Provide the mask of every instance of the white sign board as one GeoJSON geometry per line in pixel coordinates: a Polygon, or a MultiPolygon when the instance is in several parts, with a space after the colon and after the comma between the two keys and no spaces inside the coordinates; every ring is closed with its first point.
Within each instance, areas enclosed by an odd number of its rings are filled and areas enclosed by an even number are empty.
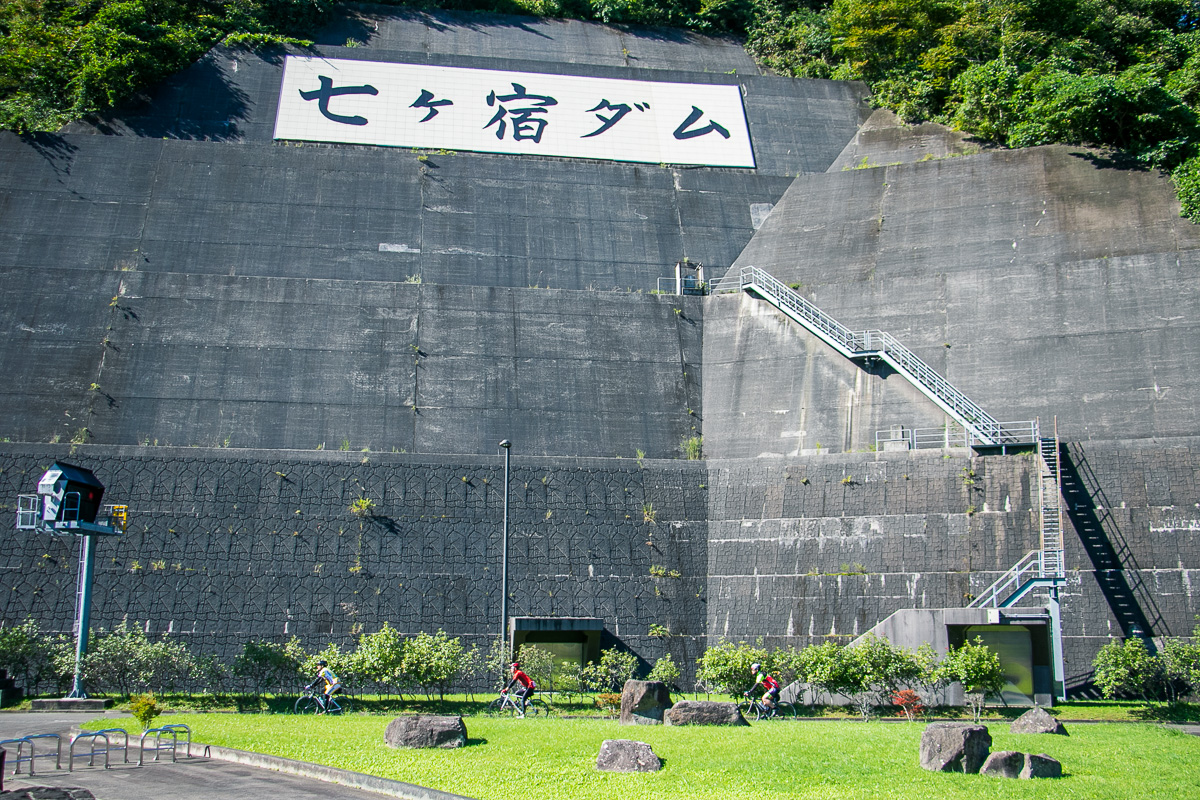
{"type": "Polygon", "coordinates": [[[291,56],[286,58],[274,138],[280,139],[553,156],[636,162],[755,168],[755,163],[740,88],[735,85],[683,84],[291,56]]]}

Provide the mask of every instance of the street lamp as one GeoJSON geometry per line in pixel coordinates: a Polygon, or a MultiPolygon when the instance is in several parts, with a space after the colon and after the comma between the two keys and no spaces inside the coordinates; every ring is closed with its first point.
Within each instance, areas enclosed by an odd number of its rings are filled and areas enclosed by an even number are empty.
{"type": "Polygon", "coordinates": [[[504,467],[504,488],[502,542],[501,600],[501,653],[507,652],[507,629],[508,625],[507,616],[508,558],[508,521],[509,487],[511,441],[505,439],[499,442],[499,447],[503,449],[505,458],[504,467]]]}

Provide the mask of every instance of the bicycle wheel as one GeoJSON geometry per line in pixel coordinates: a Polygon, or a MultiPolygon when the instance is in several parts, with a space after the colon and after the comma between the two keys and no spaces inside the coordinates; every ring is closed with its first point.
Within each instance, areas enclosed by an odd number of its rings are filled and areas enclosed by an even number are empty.
{"type": "Polygon", "coordinates": [[[756,719],[758,718],[755,708],[755,704],[748,700],[744,700],[738,703],[737,708],[739,712],[743,717],[748,718],[752,716],[756,719]]]}
{"type": "Polygon", "coordinates": [[[315,698],[311,696],[304,696],[297,700],[293,708],[293,714],[314,714],[319,711],[319,707],[315,698]]]}
{"type": "Polygon", "coordinates": [[[485,709],[485,713],[492,715],[498,715],[502,712],[504,705],[504,697],[498,697],[488,703],[485,709]]]}
{"type": "Polygon", "coordinates": [[[794,719],[799,716],[795,707],[792,703],[784,702],[779,702],[776,706],[776,711],[775,718],[782,719],[794,719]]]}
{"type": "Polygon", "coordinates": [[[342,715],[351,713],[352,702],[350,698],[342,696],[331,698],[327,710],[328,714],[342,715]]]}
{"type": "Polygon", "coordinates": [[[549,714],[549,709],[546,703],[540,699],[531,699],[526,706],[525,712],[526,716],[545,716],[549,714]]]}

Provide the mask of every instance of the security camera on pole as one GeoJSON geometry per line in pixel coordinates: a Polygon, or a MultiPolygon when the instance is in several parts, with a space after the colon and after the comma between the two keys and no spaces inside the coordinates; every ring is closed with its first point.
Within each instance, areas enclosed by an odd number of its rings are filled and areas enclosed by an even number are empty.
{"type": "Polygon", "coordinates": [[[51,701],[57,705],[65,701],[85,701],[87,697],[83,684],[82,663],[87,651],[96,541],[96,537],[120,535],[127,519],[127,506],[111,506],[109,524],[96,523],[105,487],[89,469],[56,461],[39,481],[36,495],[19,495],[16,528],[58,535],[77,535],[82,539],[75,622],[77,642],[73,688],[63,701],[51,701]]]}

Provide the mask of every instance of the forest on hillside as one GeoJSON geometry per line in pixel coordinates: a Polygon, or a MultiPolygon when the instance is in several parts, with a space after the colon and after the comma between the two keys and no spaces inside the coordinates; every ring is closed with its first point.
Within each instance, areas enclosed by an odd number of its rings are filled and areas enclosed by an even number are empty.
{"type": "MultiPolygon", "coordinates": [[[[1023,147],[1057,142],[1109,148],[1126,167],[1171,171],[1186,216],[1200,218],[1200,0],[410,0],[392,5],[586,19],[612,24],[662,25],[739,37],[758,61],[779,75],[866,81],[877,105],[895,110],[906,122],[939,121],[997,146],[1023,147]]],[[[105,110],[192,62],[217,43],[253,47],[284,43],[304,44],[336,6],[335,0],[0,0],[0,127],[22,132],[55,130],[68,121],[105,110]]]]}

